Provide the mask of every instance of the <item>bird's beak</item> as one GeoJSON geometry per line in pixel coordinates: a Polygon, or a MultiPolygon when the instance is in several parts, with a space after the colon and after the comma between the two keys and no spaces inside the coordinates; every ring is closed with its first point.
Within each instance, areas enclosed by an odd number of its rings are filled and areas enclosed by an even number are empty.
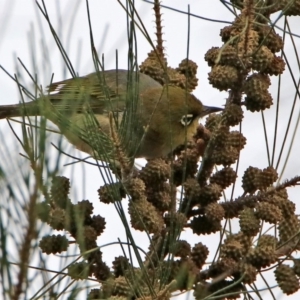
{"type": "Polygon", "coordinates": [[[225,109],[217,107],[212,107],[203,105],[203,110],[201,114],[201,117],[203,117],[209,114],[216,112],[222,111],[225,109]]]}

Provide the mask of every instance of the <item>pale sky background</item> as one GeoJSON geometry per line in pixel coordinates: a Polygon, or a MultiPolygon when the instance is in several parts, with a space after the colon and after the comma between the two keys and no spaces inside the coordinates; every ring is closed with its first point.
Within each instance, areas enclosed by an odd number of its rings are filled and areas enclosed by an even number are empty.
{"type": "MultiPolygon", "coordinates": [[[[40,82],[45,88],[54,72],[54,82],[71,77],[64,67],[63,61],[45,20],[34,1],[0,0],[0,64],[13,75],[20,66],[15,57],[19,57],[32,74],[37,73],[40,82]],[[36,71],[33,65],[34,60],[36,64],[36,71]],[[32,48],[34,53],[32,60],[32,48]]],[[[79,75],[86,75],[94,70],[90,49],[89,32],[85,1],[56,1],[46,0],[45,2],[51,21],[79,75]]],[[[112,69],[116,67],[115,50],[118,49],[119,59],[119,68],[127,68],[127,49],[126,14],[117,0],[90,0],[89,3],[95,43],[99,50],[98,55],[105,54],[105,69],[112,69]]],[[[210,69],[204,60],[204,55],[210,47],[222,45],[219,33],[226,23],[214,22],[191,16],[189,58],[197,63],[199,84],[194,93],[205,105],[222,106],[225,102],[227,93],[221,93],[210,85],[207,78],[210,69]]],[[[106,218],[107,225],[104,234],[98,239],[98,246],[115,241],[119,238],[125,242],[121,221],[113,207],[99,203],[97,191],[101,184],[101,177],[97,168],[85,165],[83,170],[82,164],[77,164],[61,168],[60,174],[71,178],[72,199],[77,201],[88,199],[94,203],[94,212],[106,218]]],[[[262,123],[261,114],[245,112],[242,132],[247,139],[247,144],[241,155],[238,179],[234,196],[242,195],[240,184],[243,172],[249,166],[264,168],[268,166],[262,123]]],[[[187,15],[162,8],[165,46],[169,65],[175,68],[187,54],[187,29],[188,19],[187,15]]],[[[219,1],[204,0],[200,1],[165,0],[162,4],[187,12],[189,4],[191,14],[217,20],[231,22],[234,18],[227,8],[219,1]]],[[[1,167],[11,171],[17,163],[9,158],[8,151],[11,157],[17,156],[21,165],[25,160],[17,154],[22,151],[5,120],[0,120],[0,139],[4,143],[0,148],[1,167]]],[[[280,120],[278,130],[278,145],[282,144],[287,122],[285,115],[289,115],[294,97],[295,89],[287,69],[282,77],[280,113],[280,120]]],[[[0,105],[17,103],[20,99],[16,85],[5,73],[0,70],[0,105]]],[[[300,144],[299,133],[296,133],[294,143],[282,179],[288,179],[300,173],[300,144]]],[[[136,7],[150,36],[155,40],[154,29],[155,31],[154,16],[151,4],[135,0],[136,7]]],[[[194,236],[188,229],[182,237],[187,239],[192,245],[200,241],[211,247],[210,258],[214,255],[214,250],[217,246],[218,236],[194,236]]],[[[299,70],[289,36],[287,35],[286,50],[296,81],[299,79],[299,70]]],[[[151,49],[144,37],[137,30],[138,48],[138,60],[140,64],[151,49]]],[[[272,150],[275,106],[265,112],[270,149],[272,150]]],[[[103,249],[103,259],[109,263],[116,257],[122,254],[120,247],[115,245],[103,249]]],[[[294,33],[300,35],[300,24],[299,17],[289,18],[291,29],[294,33]]],[[[297,211],[300,212],[299,197],[299,188],[289,188],[290,198],[298,204],[297,211]]],[[[299,113],[299,99],[298,99],[288,140],[290,141],[299,113]]],[[[57,135],[51,135],[49,139],[49,151],[55,160],[56,150],[50,145],[50,141],[57,141],[57,135]]],[[[75,156],[86,157],[67,143],[67,152],[75,156]]],[[[145,234],[138,232],[135,237],[147,248],[147,239],[145,234]]],[[[273,77],[271,92],[275,100],[277,93],[277,77],[273,77]]],[[[273,292],[277,300],[285,298],[277,288],[273,292]]],[[[271,270],[269,282],[271,286],[276,284],[271,270]]],[[[300,38],[295,36],[296,49],[300,49],[300,38]]],[[[261,293],[265,300],[272,299],[270,293],[261,293]]],[[[300,292],[298,292],[287,299],[299,299],[300,292]]],[[[258,288],[265,288],[263,281],[258,279],[258,288]]],[[[18,182],[18,174],[10,173],[14,181],[18,182]]],[[[193,299],[192,295],[184,295],[179,299],[193,299]]],[[[20,133],[20,125],[15,124],[14,128],[20,133]]],[[[278,157],[280,147],[276,147],[276,157],[278,157]]],[[[281,172],[284,158],[278,167],[281,172]]],[[[63,163],[71,160],[65,157],[63,163]]],[[[30,84],[29,79],[25,77],[26,82],[30,84]]],[[[282,27],[282,20],[277,24],[282,27]]],[[[283,157],[287,156],[286,148],[283,157]]],[[[231,189],[227,189],[230,196],[231,189]]],[[[50,267],[54,269],[54,262],[50,267]]]]}

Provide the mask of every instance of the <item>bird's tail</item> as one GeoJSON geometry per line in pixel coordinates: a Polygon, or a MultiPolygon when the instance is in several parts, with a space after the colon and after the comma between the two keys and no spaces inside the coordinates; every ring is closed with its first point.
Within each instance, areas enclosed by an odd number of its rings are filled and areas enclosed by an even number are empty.
{"type": "Polygon", "coordinates": [[[39,116],[40,114],[40,110],[39,105],[37,105],[36,101],[32,101],[32,102],[16,104],[14,105],[6,105],[0,106],[0,119],[10,118],[14,117],[31,116],[39,116]]]}

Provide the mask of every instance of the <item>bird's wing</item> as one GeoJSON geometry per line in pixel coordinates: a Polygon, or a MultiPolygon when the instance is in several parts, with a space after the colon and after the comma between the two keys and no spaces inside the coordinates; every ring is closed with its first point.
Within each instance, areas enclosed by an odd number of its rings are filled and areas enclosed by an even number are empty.
{"type": "Polygon", "coordinates": [[[124,98],[124,89],[119,90],[114,87],[115,81],[112,82],[110,77],[107,81],[102,79],[101,77],[94,73],[83,77],[74,78],[54,83],[48,86],[48,96],[51,102],[55,107],[56,109],[65,111],[76,110],[77,113],[81,113],[88,108],[95,113],[102,113],[105,111],[124,111],[125,107],[124,98]]]}
{"type": "MultiPolygon", "coordinates": [[[[108,97],[116,97],[116,91],[110,86],[112,85],[105,82],[101,81],[101,77],[99,77],[94,73],[86,76],[82,77],[73,78],[57,82],[51,84],[46,88],[50,96],[54,98],[58,95],[70,94],[73,96],[79,95],[84,92],[89,93],[94,96],[100,99],[108,97]]],[[[76,101],[76,98],[72,99],[76,101]]]]}

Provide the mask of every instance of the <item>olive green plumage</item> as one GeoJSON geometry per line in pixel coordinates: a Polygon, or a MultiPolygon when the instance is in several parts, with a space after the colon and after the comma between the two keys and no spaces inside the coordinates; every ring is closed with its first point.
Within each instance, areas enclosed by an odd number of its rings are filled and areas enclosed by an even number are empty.
{"type": "Polygon", "coordinates": [[[122,145],[129,156],[150,158],[165,157],[178,146],[185,143],[195,133],[199,118],[207,114],[222,109],[203,106],[201,102],[193,95],[178,87],[172,86],[162,86],[152,78],[142,73],[130,73],[125,70],[110,70],[97,73],[93,73],[83,77],[74,78],[51,84],[48,88],[48,94],[42,96],[35,101],[23,104],[0,106],[0,119],[23,116],[44,116],[58,126],[62,134],[79,149],[103,160],[110,160],[114,150],[115,142],[111,137],[112,131],[116,131],[122,145]]]}

